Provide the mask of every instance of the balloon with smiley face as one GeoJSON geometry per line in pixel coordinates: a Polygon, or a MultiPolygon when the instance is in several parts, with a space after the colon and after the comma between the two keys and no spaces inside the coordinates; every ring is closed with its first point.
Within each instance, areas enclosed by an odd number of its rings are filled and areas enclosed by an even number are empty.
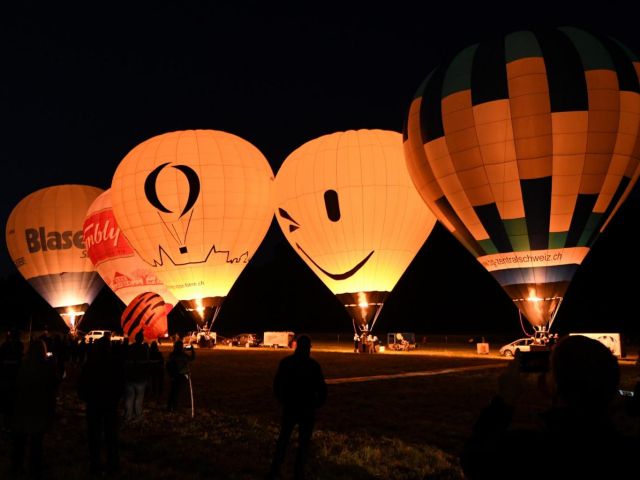
{"type": "Polygon", "coordinates": [[[225,132],[209,130],[171,132],[154,137],[135,147],[119,164],[112,181],[112,202],[115,219],[134,250],[152,269],[169,290],[193,315],[197,323],[212,324],[226,295],[260,244],[270,225],[273,214],[272,188],[273,173],[267,160],[256,147],[239,137],[225,132]]]}
{"type": "Polygon", "coordinates": [[[396,132],[377,130],[359,130],[334,133],[309,141],[290,154],[282,165],[276,177],[276,218],[287,240],[306,263],[345,306],[361,330],[371,330],[386,298],[427,238],[435,223],[435,217],[422,201],[408,174],[403,153],[402,136],[396,132]]]}

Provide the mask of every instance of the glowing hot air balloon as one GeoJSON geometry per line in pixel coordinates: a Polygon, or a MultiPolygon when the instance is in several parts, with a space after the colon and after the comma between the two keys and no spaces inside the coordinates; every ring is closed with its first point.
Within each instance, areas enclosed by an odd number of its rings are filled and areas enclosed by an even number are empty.
{"type": "Polygon", "coordinates": [[[571,280],[595,240],[637,182],[639,160],[640,92],[638,74],[640,67],[634,55],[614,40],[571,27],[542,32],[518,31],[498,41],[474,45],[460,52],[452,61],[434,70],[420,87],[410,107],[405,133],[405,149],[409,171],[423,199],[451,232],[497,280],[542,337],[548,331],[571,280]]]}
{"type": "Polygon", "coordinates": [[[137,333],[142,331],[146,341],[152,341],[167,333],[168,325],[167,315],[172,310],[172,305],[166,304],[161,296],[156,293],[148,292],[140,294],[132,300],[124,311],[121,316],[121,323],[124,335],[128,337],[131,342],[133,342],[137,333]]]}
{"type": "Polygon", "coordinates": [[[313,140],[296,149],[283,163],[276,177],[276,217],[285,236],[296,252],[348,309],[356,325],[362,330],[371,330],[386,298],[427,238],[435,223],[435,217],[425,206],[416,191],[407,172],[402,147],[402,139],[400,133],[378,130],[360,130],[334,133],[313,140]]]}
{"type": "Polygon", "coordinates": [[[102,190],[94,187],[81,185],[62,185],[41,189],[29,195],[19,202],[10,214],[6,229],[6,239],[9,252],[17,268],[24,277],[49,304],[58,311],[72,332],[78,324],[77,317],[83,315],[103,285],[87,254],[83,238],[82,225],[87,209],[102,190]]]}
{"type": "Polygon", "coordinates": [[[213,322],[223,300],[261,242],[269,227],[273,213],[272,189],[273,175],[270,165],[258,149],[240,137],[220,131],[198,130],[167,133],[152,138],[135,147],[121,162],[114,175],[111,192],[115,217],[126,237],[141,258],[150,265],[174,296],[191,311],[197,312],[196,319],[205,324],[213,322]]]}
{"type": "Polygon", "coordinates": [[[96,198],[87,211],[84,223],[84,239],[88,255],[101,277],[116,295],[127,305],[137,296],[146,292],[153,292],[159,294],[167,304],[174,305],[178,302],[158,278],[152,268],[138,256],[120,230],[113,214],[110,189],[96,198]]]}

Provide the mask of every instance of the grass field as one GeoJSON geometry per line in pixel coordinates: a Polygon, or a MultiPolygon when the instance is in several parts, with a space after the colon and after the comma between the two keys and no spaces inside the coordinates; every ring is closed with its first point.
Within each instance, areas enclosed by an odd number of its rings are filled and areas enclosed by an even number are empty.
{"type": "MultiPolygon", "coordinates": [[[[471,354],[463,347],[456,353],[455,349],[408,354],[359,355],[348,352],[348,344],[338,345],[318,342],[312,355],[321,363],[327,380],[377,375],[431,371],[434,375],[352,383],[330,384],[328,402],[319,412],[309,470],[311,479],[383,479],[462,478],[457,456],[480,410],[491,398],[504,360],[471,354]],[[471,371],[455,371],[468,367],[482,367],[471,371]]],[[[278,362],[291,351],[236,348],[218,348],[210,350],[198,350],[192,372],[195,400],[196,419],[191,419],[188,398],[183,399],[183,410],[175,415],[164,412],[164,399],[146,398],[144,419],[134,426],[125,426],[121,432],[122,478],[197,479],[261,479],[267,471],[278,430],[279,411],[270,388],[278,362]]],[[[46,437],[47,474],[51,478],[86,478],[88,466],[83,407],[75,395],[75,370],[71,369],[61,389],[61,402],[55,427],[46,437]]],[[[535,421],[534,415],[545,407],[546,401],[533,386],[523,402],[522,412],[515,421],[525,424],[535,421]]],[[[632,388],[636,375],[634,367],[626,363],[622,367],[624,388],[632,388]]],[[[0,449],[0,477],[8,468],[8,440],[0,449]]],[[[292,450],[286,466],[285,478],[291,478],[292,450]]]]}

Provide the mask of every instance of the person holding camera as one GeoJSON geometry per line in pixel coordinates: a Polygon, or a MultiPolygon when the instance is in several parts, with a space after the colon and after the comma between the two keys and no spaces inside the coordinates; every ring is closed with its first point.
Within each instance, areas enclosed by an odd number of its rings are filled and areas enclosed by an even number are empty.
{"type": "Polygon", "coordinates": [[[462,452],[461,465],[468,479],[497,478],[512,478],[516,471],[519,478],[622,478],[624,472],[634,471],[639,439],[624,436],[616,430],[608,410],[617,393],[619,378],[618,362],[609,349],[596,340],[577,335],[563,338],[551,351],[550,372],[539,374],[537,384],[550,399],[550,408],[541,415],[539,425],[534,428],[511,428],[512,420],[529,383],[522,372],[519,359],[514,360],[499,378],[497,394],[481,413],[462,452]]]}
{"type": "Polygon", "coordinates": [[[167,411],[176,411],[178,406],[178,401],[182,391],[189,382],[190,370],[190,363],[195,360],[195,351],[191,345],[188,346],[189,356],[186,352],[182,341],[178,340],[174,344],[173,350],[169,356],[166,366],[167,372],[170,378],[170,388],[167,406],[167,411]]]}

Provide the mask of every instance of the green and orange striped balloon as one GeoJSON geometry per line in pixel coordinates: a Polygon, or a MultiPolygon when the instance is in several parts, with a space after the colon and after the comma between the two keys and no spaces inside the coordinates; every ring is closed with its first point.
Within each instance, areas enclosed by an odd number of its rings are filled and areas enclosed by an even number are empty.
{"type": "Polygon", "coordinates": [[[480,43],[464,49],[448,63],[434,70],[420,87],[410,107],[404,135],[405,152],[409,171],[419,192],[438,218],[496,279],[535,328],[545,330],[576,271],[600,233],[633,188],[639,173],[640,142],[638,138],[640,123],[640,63],[630,51],[614,39],[569,27],[539,32],[519,31],[492,42],[480,43]]]}

